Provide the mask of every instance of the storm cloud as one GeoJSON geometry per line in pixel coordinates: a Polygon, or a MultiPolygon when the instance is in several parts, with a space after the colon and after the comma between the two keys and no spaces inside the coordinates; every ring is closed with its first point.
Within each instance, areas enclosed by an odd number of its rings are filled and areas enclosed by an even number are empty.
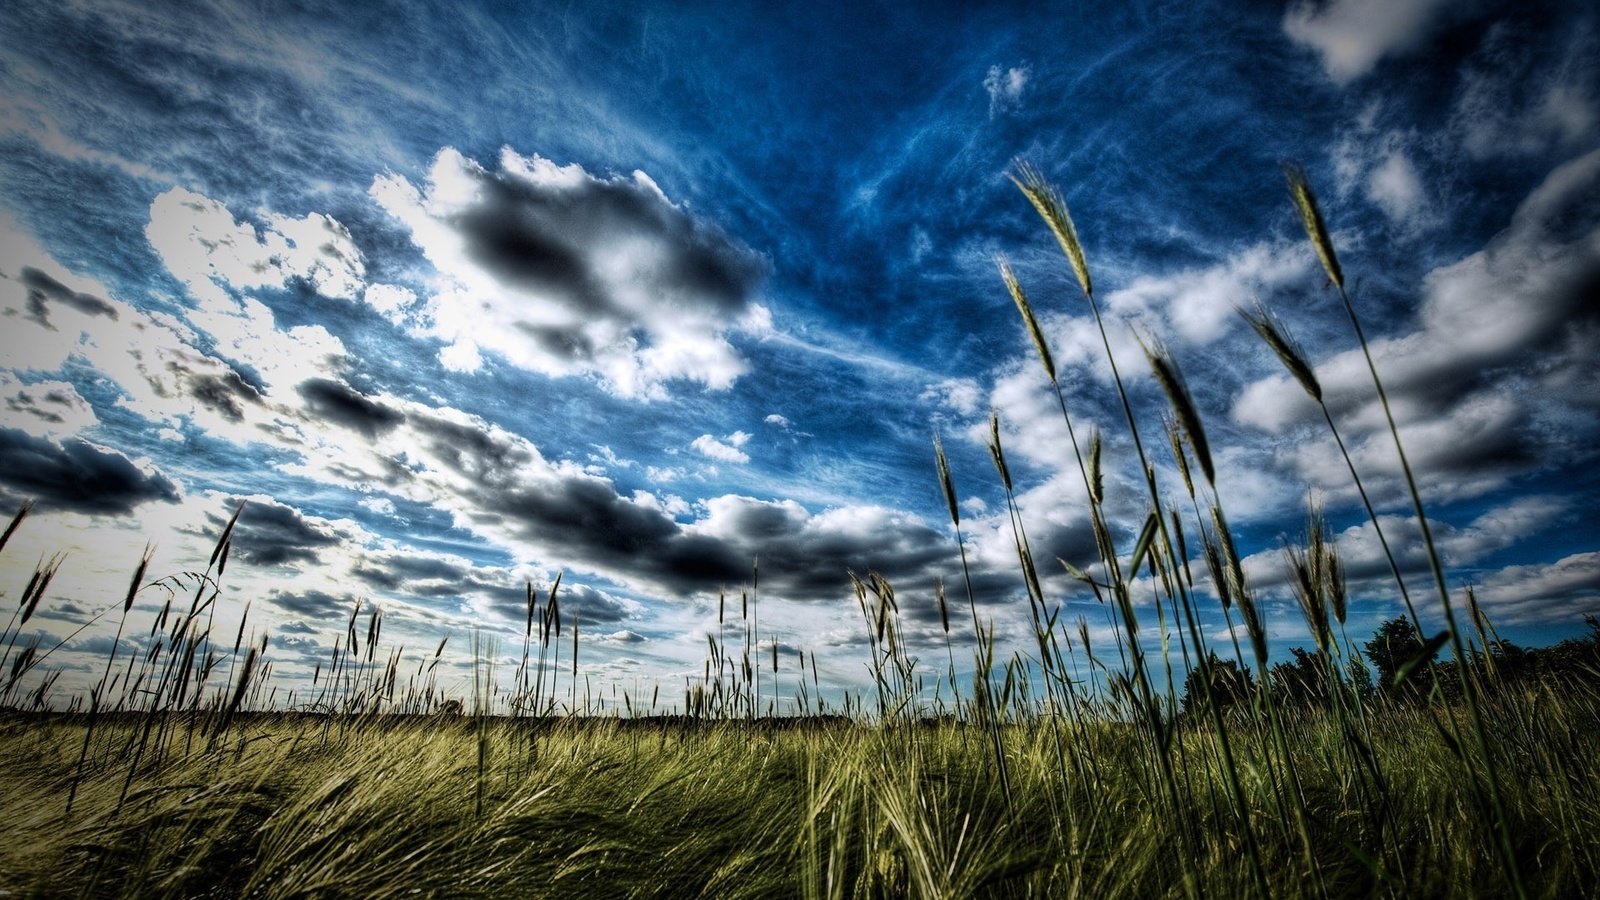
{"type": "Polygon", "coordinates": [[[299,385],[298,390],[310,413],[331,422],[359,432],[370,439],[393,429],[403,420],[403,414],[354,390],[343,383],[329,379],[311,379],[299,385]]]}
{"type": "Polygon", "coordinates": [[[60,303],[87,315],[105,316],[114,320],[118,317],[116,309],[104,299],[87,293],[74,291],[48,274],[31,267],[23,267],[19,273],[19,280],[27,289],[29,315],[42,325],[49,327],[48,302],[60,303]]]}
{"type": "MultiPolygon", "coordinates": [[[[261,498],[251,498],[245,502],[232,534],[232,557],[259,566],[294,566],[318,563],[320,550],[340,545],[346,538],[326,522],[312,520],[293,507],[261,498]]],[[[219,530],[223,523],[222,519],[212,516],[212,524],[219,530]]]]}
{"type": "Polygon", "coordinates": [[[0,429],[0,483],[21,496],[37,500],[42,507],[64,509],[88,513],[125,513],[150,500],[175,502],[182,496],[178,485],[155,468],[138,466],[121,453],[77,438],[67,438],[59,443],[12,428],[0,429]]]}

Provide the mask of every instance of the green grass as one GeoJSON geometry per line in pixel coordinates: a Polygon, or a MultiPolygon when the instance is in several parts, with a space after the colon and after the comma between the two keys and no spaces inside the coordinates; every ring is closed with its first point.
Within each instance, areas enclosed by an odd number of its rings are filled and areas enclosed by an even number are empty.
{"type": "MultiPolygon", "coordinates": [[[[1256,890],[1216,765],[1214,733],[1185,726],[1173,740],[1190,764],[1180,772],[1179,814],[1163,808],[1139,730],[1104,721],[1080,736],[1099,767],[1093,790],[1060,779],[1049,730],[1032,721],[1001,728],[1014,796],[1006,804],[984,736],[953,722],[881,726],[819,719],[797,724],[381,717],[335,723],[318,716],[243,715],[216,746],[184,737],[207,722],[175,715],[166,748],[148,756],[120,804],[127,765],[119,750],[138,735],[138,721],[100,722],[72,813],[63,805],[86,724],[80,716],[11,717],[0,728],[0,888],[20,896],[516,896],[607,897],[964,896],[1141,897],[1180,895],[1187,878],[1205,897],[1249,896],[1256,890]],[[480,771],[477,751],[480,727],[488,748],[480,771]]],[[[1496,896],[1506,892],[1492,829],[1459,780],[1459,764],[1419,710],[1396,707],[1383,712],[1374,746],[1384,770],[1406,774],[1391,784],[1393,832],[1364,780],[1345,763],[1337,723],[1325,713],[1296,714],[1286,724],[1313,823],[1316,861],[1330,896],[1496,896]],[[1404,873],[1373,869],[1389,843],[1403,848],[1404,873]]],[[[1600,888],[1600,849],[1586,829],[1600,820],[1600,705],[1546,690],[1488,704],[1517,783],[1509,809],[1533,896],[1585,896],[1600,888]]],[[[1265,741],[1246,728],[1235,733],[1235,749],[1274,896],[1309,896],[1298,839],[1277,814],[1265,741]]]]}

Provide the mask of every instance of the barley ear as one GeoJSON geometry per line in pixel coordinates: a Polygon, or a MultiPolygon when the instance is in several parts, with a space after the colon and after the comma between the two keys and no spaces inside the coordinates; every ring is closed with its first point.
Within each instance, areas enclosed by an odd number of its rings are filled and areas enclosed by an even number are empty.
{"type": "Polygon", "coordinates": [[[1158,383],[1167,397],[1177,419],[1187,437],[1192,450],[1208,483],[1215,485],[1215,472],[1208,441],[1197,409],[1175,362],[1165,348],[1158,343],[1153,346],[1140,341],[1158,383]]]}
{"type": "Polygon", "coordinates": [[[998,415],[997,411],[991,410],[990,421],[990,436],[989,449],[995,465],[1005,490],[1009,492],[1013,490],[1013,483],[1003,453],[1000,435],[998,415]]]}
{"type": "Polygon", "coordinates": [[[1169,415],[1163,415],[1162,419],[1163,427],[1187,492],[1192,499],[1196,496],[1191,471],[1182,444],[1182,438],[1177,421],[1169,415]]]}
{"type": "Polygon", "coordinates": [[[1038,212],[1057,239],[1069,261],[1085,296],[1092,294],[1092,284],[1081,244],[1066,204],[1058,191],[1048,183],[1037,169],[1025,161],[1017,161],[1016,173],[1009,176],[1038,212]]]}
{"type": "Polygon", "coordinates": [[[33,505],[32,501],[27,501],[22,504],[0,537],[0,551],[4,548],[23,521],[28,517],[33,505]]]}
{"type": "Polygon", "coordinates": [[[936,579],[935,593],[942,629],[948,635],[950,631],[948,609],[944,585],[942,577],[936,579]]]}
{"type": "Polygon", "coordinates": [[[934,443],[938,473],[953,525],[959,526],[959,513],[955,491],[947,460],[939,436],[935,434],[934,443]]]}
{"type": "Polygon", "coordinates": [[[1057,378],[1055,365],[1042,332],[1030,304],[1009,263],[1003,256],[996,256],[996,263],[1002,278],[1022,316],[1026,327],[1039,355],[1050,381],[1055,382],[1057,378]]]}
{"type": "Polygon", "coordinates": [[[1104,502],[1102,463],[1102,439],[1100,429],[1096,426],[1091,430],[1088,475],[1089,475],[1088,486],[1091,502],[1098,505],[1104,502]]]}
{"type": "Polygon", "coordinates": [[[1284,162],[1283,168],[1293,202],[1315,251],[1333,284],[1342,289],[1344,285],[1344,278],[1323,217],[1304,170],[1298,163],[1284,162]]]}
{"type": "Polygon", "coordinates": [[[1299,346],[1279,321],[1258,300],[1252,309],[1237,308],[1238,313],[1274,352],[1285,367],[1312,399],[1320,403],[1322,399],[1322,389],[1313,369],[1299,346]]]}

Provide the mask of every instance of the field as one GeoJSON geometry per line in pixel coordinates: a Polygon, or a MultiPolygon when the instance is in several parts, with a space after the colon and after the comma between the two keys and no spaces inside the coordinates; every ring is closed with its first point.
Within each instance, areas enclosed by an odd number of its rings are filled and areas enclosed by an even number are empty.
{"type": "MultiPolygon", "coordinates": [[[[1086,489],[1100,560],[1068,572],[1101,602],[1118,628],[1115,647],[1092,645],[1086,622],[1062,622],[1036,571],[994,422],[990,451],[1009,502],[1035,646],[1002,655],[972,596],[971,580],[937,599],[946,646],[910,648],[895,588],[877,574],[851,575],[872,679],[830,706],[816,677],[792,679],[794,716],[782,716],[758,630],[759,571],[741,602],[724,607],[699,681],[669,687],[676,702],[629,695],[602,712],[579,687],[578,626],[562,627],[559,588],[529,593],[516,671],[495,671],[487,638],[476,645],[472,696],[449,697],[434,678],[440,649],[420,658],[383,647],[381,614],[355,609],[310,685],[279,691],[267,642],[212,634],[233,522],[223,529],[204,571],[170,582],[146,651],[118,651],[149,572],[135,571],[125,598],[95,616],[121,616],[97,685],[63,696],[46,647],[25,627],[46,596],[57,562],[41,562],[6,627],[0,674],[0,892],[22,896],[1246,897],[1597,896],[1600,882],[1600,633],[1527,652],[1501,640],[1471,594],[1449,587],[1375,366],[1366,358],[1396,445],[1430,566],[1427,596],[1412,596],[1385,542],[1404,612],[1359,645],[1345,630],[1348,599],[1339,551],[1314,507],[1302,542],[1282,551],[1314,648],[1276,662],[1229,525],[1203,426],[1175,361],[1158,345],[1144,352],[1170,406],[1162,439],[1183,485],[1159,485],[1119,374],[1116,381],[1151,510],[1122,548],[1104,502],[1100,434],[1078,433],[1026,293],[1004,260],[999,267],[1061,406],[1086,489]],[[1232,646],[1205,639],[1200,603],[1220,603],[1232,646]],[[1144,643],[1156,617],[1161,647],[1144,643]]],[[[1099,310],[1075,228],[1057,192],[1024,165],[1014,179],[1057,240],[1098,324],[1099,310]]],[[[1363,348],[1366,341],[1311,189],[1292,167],[1288,187],[1311,242],[1363,348]]],[[[1273,315],[1259,306],[1241,312],[1313,400],[1322,402],[1315,369],[1273,315]]],[[[933,453],[959,547],[961,508],[941,447],[933,453]]],[[[28,523],[24,507],[0,542],[28,523]]]]}
{"type": "MultiPolygon", "coordinates": [[[[1240,722],[1234,748],[1246,804],[1244,815],[1230,805],[1215,738],[1206,728],[1179,728],[1170,751],[1181,766],[1175,801],[1164,794],[1153,749],[1136,728],[1106,722],[1061,728],[1069,759],[1064,779],[1052,722],[1020,721],[999,729],[1009,778],[1000,782],[984,728],[943,722],[876,725],[815,719],[796,722],[581,721],[246,715],[217,735],[215,717],[175,714],[154,724],[161,733],[131,782],[128,755],[144,728],[137,719],[100,723],[80,765],[87,725],[82,717],[9,718],[0,739],[0,887],[18,896],[910,896],[1252,896],[1257,890],[1240,825],[1250,822],[1272,896],[1503,896],[1508,889],[1492,825],[1425,712],[1374,708],[1373,759],[1359,762],[1330,716],[1305,712],[1286,722],[1296,788],[1275,779],[1268,737],[1240,722]],[[1304,792],[1309,851],[1284,807],[1288,788],[1304,792]]],[[[1577,697],[1543,687],[1489,705],[1499,765],[1516,776],[1505,801],[1530,896],[1591,896],[1600,885],[1600,850],[1591,831],[1600,810],[1600,707],[1592,690],[1577,697]]]]}

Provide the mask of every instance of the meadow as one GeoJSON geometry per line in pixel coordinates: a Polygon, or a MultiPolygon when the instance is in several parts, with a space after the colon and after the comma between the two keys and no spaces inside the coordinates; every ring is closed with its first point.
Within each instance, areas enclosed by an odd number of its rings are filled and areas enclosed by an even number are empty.
{"type": "MultiPolygon", "coordinates": [[[[871,676],[870,687],[829,704],[812,663],[779,699],[758,632],[759,569],[747,593],[723,605],[700,678],[604,710],[580,694],[581,635],[561,614],[559,584],[528,596],[517,667],[498,671],[482,638],[469,695],[453,696],[438,685],[439,649],[409,656],[384,644],[382,614],[354,609],[309,688],[275,684],[270,643],[212,631],[234,524],[224,527],[204,570],[167,581],[166,605],[147,622],[132,612],[153,576],[143,565],[97,615],[119,622],[98,683],[79,693],[60,691],[49,647],[27,625],[48,597],[57,562],[41,562],[10,614],[0,669],[0,890],[12,896],[1095,897],[1575,897],[1600,895],[1600,631],[1550,649],[1527,652],[1502,641],[1472,594],[1448,585],[1375,363],[1366,356],[1431,566],[1426,596],[1413,596],[1384,540],[1400,614],[1362,642],[1346,631],[1349,596],[1339,550],[1316,508],[1283,559],[1315,646],[1276,662],[1230,526],[1201,416],[1169,352],[1147,340],[1143,359],[1167,399],[1158,434],[1143,434],[1102,322],[1086,257],[1063,199],[1034,169],[1019,165],[1013,181],[1057,240],[1102,338],[1150,510],[1137,530],[1109,520],[1100,432],[1077,426],[1026,291],[1004,259],[997,264],[1059,404],[1086,493],[1099,561],[1067,572],[1118,624],[1114,646],[1097,645],[1042,587],[994,419],[989,450],[1008,502],[1033,643],[1003,655],[964,578],[936,597],[946,646],[912,648],[894,586],[875,573],[849,574],[871,676]],[[1208,640],[1200,606],[1220,603],[1232,641],[1208,640]],[[1153,456],[1168,453],[1180,483],[1159,484],[1153,456]],[[123,639],[130,624],[150,636],[145,648],[123,639]],[[1144,644],[1155,617],[1162,645],[1144,644]]],[[[1293,207],[1363,350],[1367,342],[1327,228],[1303,172],[1286,170],[1293,207]]],[[[1325,416],[1329,439],[1345,447],[1311,362],[1268,308],[1240,312],[1325,416]]],[[[959,495],[937,441],[929,474],[942,488],[965,568],[959,495]]],[[[1383,530],[1354,461],[1343,456],[1381,542],[1383,530]]],[[[0,541],[30,524],[25,506],[0,541]]]]}

